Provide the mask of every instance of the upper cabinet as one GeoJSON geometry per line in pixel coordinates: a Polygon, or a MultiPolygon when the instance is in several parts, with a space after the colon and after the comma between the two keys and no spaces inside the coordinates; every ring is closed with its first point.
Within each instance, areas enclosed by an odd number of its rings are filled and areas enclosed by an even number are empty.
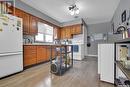
{"type": "Polygon", "coordinates": [[[81,26],[83,25],[79,24],[76,24],[78,25],[74,25],[75,31],[74,35],[75,34],[81,34],[82,32],[82,27],[81,26]]]}
{"type": "Polygon", "coordinates": [[[66,29],[65,28],[61,28],[61,39],[66,39],[66,29]]]}
{"type": "Polygon", "coordinates": [[[61,32],[61,39],[68,39],[72,38],[73,35],[82,34],[83,30],[82,32],[82,25],[81,24],[77,24],[75,25],[74,25],[62,27],[61,32]]]}
{"type": "Polygon", "coordinates": [[[78,25],[72,25],[71,28],[71,34],[76,35],[77,34],[81,34],[83,32],[82,29],[82,25],[80,24],[76,24],[78,25]]]}
{"type": "Polygon", "coordinates": [[[38,18],[37,18],[34,16],[30,16],[30,22],[29,26],[30,24],[29,32],[30,30],[30,35],[36,35],[38,32],[38,25],[37,27],[38,18]]]}
{"type": "Polygon", "coordinates": [[[30,30],[29,32],[30,25],[29,27],[30,23],[29,24],[30,20],[30,15],[24,12],[22,12],[23,25],[23,34],[28,35],[30,34],[30,30]]]}
{"type": "Polygon", "coordinates": [[[70,25],[69,27],[68,25],[66,28],[65,26],[66,38],[67,39],[68,39],[72,38],[71,29],[70,25]]]}
{"type": "Polygon", "coordinates": [[[19,9],[15,8],[15,11],[14,15],[18,17],[22,18],[23,22],[23,34],[26,35],[36,35],[38,30],[37,27],[37,20],[38,18],[27,13],[19,9]]]}
{"type": "Polygon", "coordinates": [[[15,8],[15,14],[14,15],[18,17],[22,18],[23,22],[23,34],[25,35],[29,35],[29,19],[30,15],[26,13],[19,9],[15,8]]]}

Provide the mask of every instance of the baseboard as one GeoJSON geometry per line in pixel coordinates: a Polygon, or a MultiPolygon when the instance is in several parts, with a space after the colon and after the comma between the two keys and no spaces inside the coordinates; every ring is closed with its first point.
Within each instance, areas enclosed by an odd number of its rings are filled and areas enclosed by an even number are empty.
{"type": "Polygon", "coordinates": [[[100,82],[102,82],[114,85],[114,83],[109,82],[100,80],[100,82]]]}
{"type": "Polygon", "coordinates": [[[93,57],[98,57],[98,55],[93,55],[89,54],[88,56],[93,57]]]}
{"type": "Polygon", "coordinates": [[[101,83],[102,82],[114,85],[114,83],[111,83],[106,81],[102,81],[100,77],[100,74],[98,74],[98,79],[101,83]]]}

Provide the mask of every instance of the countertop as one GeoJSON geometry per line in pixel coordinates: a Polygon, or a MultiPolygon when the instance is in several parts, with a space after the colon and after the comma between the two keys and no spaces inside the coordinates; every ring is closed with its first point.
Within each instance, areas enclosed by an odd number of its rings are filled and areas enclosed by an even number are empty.
{"type": "Polygon", "coordinates": [[[26,46],[27,45],[53,45],[55,44],[50,44],[46,43],[48,44],[42,43],[35,43],[31,44],[22,44],[26,46]]]}
{"type": "MultiPolygon", "coordinates": [[[[40,46],[40,45],[53,46],[62,46],[66,44],[58,44],[48,43],[33,43],[31,44],[23,44],[24,46],[28,45],[26,46],[35,45],[33,46],[38,45],[40,46]]],[[[72,44],[67,44],[68,45],[74,45],[72,44]]]]}

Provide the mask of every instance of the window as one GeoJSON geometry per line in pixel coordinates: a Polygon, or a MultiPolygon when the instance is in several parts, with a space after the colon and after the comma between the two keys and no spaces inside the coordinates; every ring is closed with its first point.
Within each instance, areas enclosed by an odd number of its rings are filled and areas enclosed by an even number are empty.
{"type": "Polygon", "coordinates": [[[45,41],[44,40],[44,38],[43,34],[39,33],[37,33],[39,34],[35,36],[35,40],[41,42],[45,41]]]}
{"type": "Polygon", "coordinates": [[[38,23],[38,35],[35,36],[35,41],[42,42],[53,42],[53,27],[43,23],[39,22],[38,23]]]}

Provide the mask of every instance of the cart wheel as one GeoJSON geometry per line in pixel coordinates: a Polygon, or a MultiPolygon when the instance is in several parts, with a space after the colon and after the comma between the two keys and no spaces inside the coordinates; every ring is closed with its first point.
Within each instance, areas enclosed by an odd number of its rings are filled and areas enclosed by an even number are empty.
{"type": "Polygon", "coordinates": [[[58,69],[57,64],[53,63],[55,64],[51,64],[51,72],[54,73],[58,73],[58,69]]]}

